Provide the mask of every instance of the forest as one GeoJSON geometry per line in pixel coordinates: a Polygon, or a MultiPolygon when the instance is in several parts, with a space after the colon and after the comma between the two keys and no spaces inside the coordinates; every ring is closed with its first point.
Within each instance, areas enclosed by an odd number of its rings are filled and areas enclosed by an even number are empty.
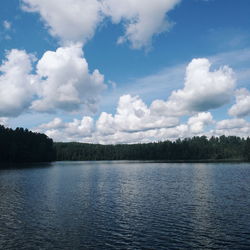
{"type": "Polygon", "coordinates": [[[55,160],[55,149],[53,145],[53,140],[49,138],[44,134],[32,132],[26,129],[21,128],[17,128],[14,130],[10,128],[6,128],[0,124],[0,162],[47,162],[55,160]]]}
{"type": "Polygon", "coordinates": [[[229,136],[211,137],[209,140],[205,135],[200,137],[186,138],[187,139],[172,141],[165,141],[152,143],[138,144],[126,144],[110,145],[90,144],[73,142],[69,143],[56,143],[54,144],[56,155],[57,161],[70,160],[74,161],[79,160],[145,160],[168,161],[198,161],[202,160],[211,161],[221,161],[225,160],[246,161],[250,161],[250,138],[246,139],[234,136],[229,136]]]}
{"type": "Polygon", "coordinates": [[[103,160],[141,160],[164,161],[225,161],[229,160],[236,161],[250,161],[250,138],[242,138],[234,136],[224,136],[208,138],[204,136],[183,139],[179,139],[175,141],[163,141],[151,143],[105,145],[97,144],[92,144],[73,142],[66,143],[60,142],[54,142],[44,134],[32,132],[26,129],[21,128],[11,129],[0,125],[0,162],[39,162],[62,161],[80,161],[103,160]]]}

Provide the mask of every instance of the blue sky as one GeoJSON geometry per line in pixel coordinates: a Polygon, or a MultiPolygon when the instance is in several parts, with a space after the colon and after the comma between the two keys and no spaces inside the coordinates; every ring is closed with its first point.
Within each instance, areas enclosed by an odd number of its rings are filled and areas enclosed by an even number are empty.
{"type": "Polygon", "coordinates": [[[20,126],[45,133],[57,141],[76,141],[106,143],[125,143],[154,141],[199,135],[216,136],[223,134],[230,135],[248,136],[250,131],[249,117],[250,107],[249,81],[250,75],[250,2],[246,0],[157,0],[153,2],[148,0],[124,0],[120,1],[110,0],[56,0],[52,2],[47,0],[3,0],[0,4],[0,123],[13,127],[20,126]]]}

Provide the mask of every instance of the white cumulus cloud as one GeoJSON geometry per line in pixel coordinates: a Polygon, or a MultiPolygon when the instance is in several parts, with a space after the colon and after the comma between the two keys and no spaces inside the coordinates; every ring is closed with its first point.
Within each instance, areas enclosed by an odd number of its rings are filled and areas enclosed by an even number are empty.
{"type": "Polygon", "coordinates": [[[64,128],[64,123],[61,118],[57,118],[57,117],[52,120],[52,121],[45,124],[42,124],[38,127],[41,129],[55,129],[64,128]]]}
{"type": "Polygon", "coordinates": [[[179,123],[179,120],[175,118],[169,117],[162,115],[155,116],[143,101],[137,96],[133,97],[129,95],[121,96],[118,105],[117,112],[114,118],[120,129],[120,130],[127,131],[147,130],[153,128],[172,127],[179,123]]]}
{"type": "Polygon", "coordinates": [[[198,59],[193,59],[189,64],[186,69],[186,75],[185,79],[184,88],[173,92],[166,102],[159,100],[155,100],[152,104],[152,109],[156,112],[164,112],[169,115],[174,115],[179,116],[196,112],[202,112],[221,107],[222,106],[230,101],[233,94],[233,90],[235,86],[235,79],[233,70],[227,66],[224,66],[215,71],[211,71],[211,65],[208,59],[204,58],[198,59]]]}
{"type": "Polygon", "coordinates": [[[69,112],[93,113],[96,112],[101,92],[106,88],[104,81],[104,77],[97,69],[90,73],[87,62],[83,55],[83,52],[80,45],[76,44],[66,47],[61,47],[54,51],[47,51],[33,68],[34,56],[26,53],[25,51],[14,49],[8,52],[5,59],[0,66],[0,117],[14,117],[19,115],[24,111],[30,110],[31,111],[54,113],[58,111],[69,112]],[[36,69],[36,73],[32,72],[36,69]]]}
{"type": "Polygon", "coordinates": [[[212,115],[210,112],[201,112],[203,113],[198,113],[197,115],[190,117],[187,123],[189,127],[189,132],[190,130],[191,134],[200,134],[204,132],[204,127],[206,126],[214,123],[212,115]]]}
{"type": "Polygon", "coordinates": [[[250,133],[250,123],[244,119],[234,118],[235,119],[230,119],[224,120],[217,122],[215,130],[213,131],[212,132],[213,135],[217,135],[218,136],[222,135],[231,136],[229,135],[243,137],[248,137],[250,133]]]}
{"type": "Polygon", "coordinates": [[[30,12],[37,12],[39,13],[49,29],[49,31],[52,36],[59,37],[64,44],[70,42],[82,42],[84,43],[93,36],[96,28],[101,19],[100,10],[101,6],[99,0],[41,0],[22,0],[23,4],[23,9],[30,12]]]}
{"type": "Polygon", "coordinates": [[[124,132],[134,132],[143,131],[160,128],[173,127],[179,124],[179,119],[174,117],[168,117],[163,115],[157,114],[157,116],[151,112],[150,108],[137,96],[124,95],[120,97],[116,113],[114,116],[105,113],[101,114],[101,115],[97,122],[97,127],[99,132],[103,134],[110,134],[110,132],[114,130],[124,132]]]}
{"type": "Polygon", "coordinates": [[[187,123],[181,124],[179,123],[179,119],[162,115],[158,115],[152,114],[150,108],[137,96],[124,95],[120,99],[118,104],[116,113],[114,115],[103,112],[95,122],[91,117],[83,117],[82,120],[74,119],[73,122],[62,122],[62,119],[57,118],[47,124],[43,124],[34,130],[43,132],[57,141],[75,141],[97,143],[107,144],[128,143],[148,142],[153,141],[173,140],[179,138],[190,137],[196,135],[200,135],[205,132],[207,126],[214,123],[211,113],[207,112],[199,113],[188,119],[187,123]]]}
{"type": "Polygon", "coordinates": [[[94,112],[96,111],[99,95],[106,86],[104,83],[104,77],[95,69],[93,73],[89,73],[88,64],[83,56],[83,52],[80,45],[76,44],[66,47],[61,47],[55,51],[47,51],[39,61],[37,65],[37,74],[40,79],[37,85],[37,91],[39,98],[32,103],[32,109],[44,112],[52,112],[56,110],[60,110],[72,112],[82,109],[89,112],[94,112]]]}
{"type": "Polygon", "coordinates": [[[36,80],[36,76],[31,74],[33,56],[26,53],[25,51],[13,49],[6,54],[6,59],[0,66],[0,116],[12,117],[21,114],[24,110],[28,108],[33,98],[35,93],[34,88],[34,83],[36,80]]]}
{"type": "Polygon", "coordinates": [[[239,129],[246,126],[248,123],[247,121],[243,119],[239,119],[235,118],[236,119],[232,119],[222,120],[218,122],[217,121],[216,128],[220,130],[227,129],[239,129]]]}
{"type": "Polygon", "coordinates": [[[243,88],[236,91],[236,104],[233,105],[229,110],[229,115],[239,117],[244,117],[250,114],[250,93],[247,89],[243,88]]]}
{"type": "Polygon", "coordinates": [[[52,138],[56,141],[80,141],[84,138],[91,136],[94,129],[94,123],[93,118],[92,118],[88,116],[84,116],[81,120],[77,119],[75,119],[71,122],[63,122],[60,118],[56,118],[50,122],[45,124],[42,124],[38,127],[34,129],[34,131],[39,132],[45,132],[48,136],[52,138]]]}
{"type": "Polygon", "coordinates": [[[70,42],[79,42],[84,43],[93,37],[96,29],[107,16],[114,24],[123,23],[125,28],[125,34],[118,39],[119,44],[128,40],[131,44],[131,47],[137,49],[150,46],[152,38],[156,35],[165,31],[169,30],[172,25],[166,16],[168,12],[174,8],[181,0],[118,0],[52,0],[22,0],[23,6],[22,5],[23,10],[30,12],[38,12],[48,28],[51,35],[59,38],[63,44],[70,42]]]}
{"type": "MultiPolygon", "coordinates": [[[[208,59],[195,59],[190,62],[186,69],[185,83],[183,88],[172,92],[167,101],[160,100],[156,100],[147,106],[139,96],[123,95],[120,97],[115,114],[110,114],[103,111],[93,124],[90,129],[79,129],[80,120],[73,121],[75,134],[77,135],[78,141],[87,142],[103,143],[105,144],[146,142],[182,138],[203,135],[220,135],[223,130],[213,119],[212,114],[208,110],[221,107],[230,101],[235,87],[235,79],[233,70],[226,65],[216,70],[211,70],[211,65],[208,59]],[[184,115],[190,116],[185,123],[180,124],[180,118],[184,115]],[[216,125],[215,129],[211,128],[216,125]]],[[[63,129],[42,130],[55,139],[66,138],[69,142],[73,135],[69,131],[70,123],[65,123],[63,129]]],[[[241,135],[246,134],[248,125],[241,129],[241,135]]],[[[236,131],[231,129],[225,131],[229,134],[236,131]]]]}
{"type": "Polygon", "coordinates": [[[176,6],[181,0],[153,0],[155,1],[147,0],[123,0],[119,1],[115,0],[103,0],[103,11],[106,15],[110,17],[113,23],[118,23],[123,22],[125,27],[125,34],[118,39],[118,43],[122,43],[128,41],[131,43],[132,48],[136,49],[150,46],[153,36],[163,32],[169,30],[172,25],[166,18],[166,14],[176,6]]]}

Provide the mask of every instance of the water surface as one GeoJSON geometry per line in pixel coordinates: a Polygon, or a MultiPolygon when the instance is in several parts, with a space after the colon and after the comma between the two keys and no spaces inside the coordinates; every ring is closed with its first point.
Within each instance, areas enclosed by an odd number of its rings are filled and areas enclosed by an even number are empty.
{"type": "Polygon", "coordinates": [[[28,168],[5,170],[0,170],[0,249],[250,249],[250,164],[184,164],[162,163],[124,162],[56,162],[51,164],[36,164],[34,168],[28,168]]]}

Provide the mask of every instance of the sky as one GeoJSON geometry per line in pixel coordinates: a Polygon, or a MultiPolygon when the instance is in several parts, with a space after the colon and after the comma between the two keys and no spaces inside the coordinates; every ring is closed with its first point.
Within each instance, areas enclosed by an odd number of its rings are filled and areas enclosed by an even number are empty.
{"type": "Polygon", "coordinates": [[[250,0],[88,0],[1,0],[0,5],[0,124],[13,128],[24,127],[36,132],[44,133],[56,141],[73,141],[108,144],[127,143],[137,143],[170,140],[203,135],[207,136],[234,135],[248,138],[250,134],[250,0]]]}

